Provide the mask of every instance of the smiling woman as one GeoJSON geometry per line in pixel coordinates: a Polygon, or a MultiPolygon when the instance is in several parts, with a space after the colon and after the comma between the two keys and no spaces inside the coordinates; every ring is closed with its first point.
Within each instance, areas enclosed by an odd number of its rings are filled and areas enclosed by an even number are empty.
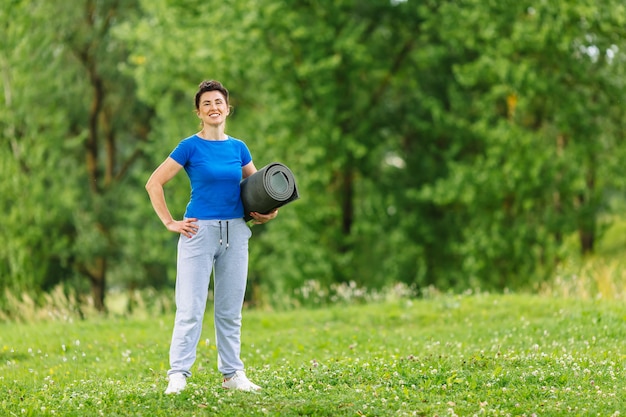
{"type": "Polygon", "coordinates": [[[196,111],[198,116],[202,121],[202,129],[198,134],[202,139],[211,140],[225,140],[226,138],[222,127],[225,122],[227,117],[230,113],[230,107],[228,101],[228,91],[222,86],[215,81],[211,81],[202,83],[196,97],[196,111]],[[216,88],[213,90],[205,90],[208,88],[216,88]]]}
{"type": "Polygon", "coordinates": [[[179,234],[176,288],[176,314],[170,350],[169,385],[164,393],[171,394],[183,391],[195,360],[205,311],[211,273],[214,277],[214,290],[215,326],[218,352],[218,368],[225,378],[221,387],[248,391],[259,391],[260,387],[247,380],[240,354],[241,313],[246,288],[248,264],[248,243],[251,233],[243,214],[251,216],[258,225],[276,217],[276,209],[265,214],[255,212],[245,213],[240,192],[240,181],[257,172],[248,148],[243,141],[229,136],[225,132],[226,119],[230,113],[228,90],[219,82],[214,80],[201,82],[195,96],[196,112],[203,124],[199,132],[181,141],[160,166],[152,174],[146,185],[154,210],[168,230],[179,234]],[[183,167],[191,181],[191,195],[183,220],[174,220],[167,206],[163,188],[183,167]]]}

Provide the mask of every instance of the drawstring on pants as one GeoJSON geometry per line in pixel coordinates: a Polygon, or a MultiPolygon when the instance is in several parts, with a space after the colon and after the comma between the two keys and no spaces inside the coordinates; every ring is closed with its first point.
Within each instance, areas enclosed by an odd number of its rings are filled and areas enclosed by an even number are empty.
{"type": "MultiPolygon", "coordinates": [[[[226,249],[228,249],[229,245],[229,222],[227,221],[225,222],[226,226],[226,249]]],[[[223,241],[222,236],[222,222],[220,219],[219,223],[220,231],[220,238],[219,242],[221,246],[223,241]]]]}

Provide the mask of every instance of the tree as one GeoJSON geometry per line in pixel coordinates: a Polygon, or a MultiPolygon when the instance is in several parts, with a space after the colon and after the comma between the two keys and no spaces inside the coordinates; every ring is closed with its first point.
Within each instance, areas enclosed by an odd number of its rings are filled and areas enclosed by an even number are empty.
{"type": "MultiPolygon", "coordinates": [[[[136,41],[136,79],[149,99],[169,104],[190,88],[187,79],[204,79],[208,71],[198,63],[211,61],[210,75],[233,85],[236,111],[231,124],[250,142],[256,161],[286,160],[300,179],[303,200],[281,213],[281,227],[269,225],[257,234],[260,244],[252,249],[251,275],[271,285],[294,287],[313,277],[328,283],[353,279],[371,286],[401,280],[419,285],[464,286],[484,284],[501,288],[510,284],[514,276],[525,282],[543,268],[548,272],[561,247],[561,237],[577,229],[573,184],[579,183],[572,167],[590,148],[563,157],[559,121],[566,117],[583,120],[573,107],[564,109],[552,98],[568,91],[574,102],[579,99],[570,88],[573,81],[593,91],[600,79],[587,81],[583,75],[595,64],[580,57],[576,47],[590,32],[576,23],[582,18],[594,20],[597,8],[581,3],[535,8],[529,3],[431,2],[362,3],[353,1],[279,4],[257,1],[254,7],[242,0],[207,14],[190,7],[155,3],[135,32],[128,27],[127,35],[136,41]],[[181,69],[174,65],[181,59],[176,46],[209,25],[237,21],[237,32],[222,30],[186,50],[192,64],[181,69]],[[153,40],[163,29],[171,36],[155,44],[153,40]],[[271,275],[281,275],[280,284],[266,278],[271,275]],[[280,253],[283,267],[277,265],[273,254],[280,253]],[[146,71],[160,64],[164,71],[146,71]]],[[[602,80],[615,84],[618,65],[608,66],[602,80]]]]}
{"type": "Polygon", "coordinates": [[[58,27],[59,40],[75,62],[84,76],[88,112],[72,114],[73,130],[84,133],[84,164],[85,168],[84,187],[88,192],[85,206],[87,229],[85,245],[89,250],[79,252],[75,264],[81,273],[89,278],[96,309],[105,310],[104,300],[106,291],[107,275],[110,260],[123,254],[119,249],[121,243],[116,237],[115,230],[125,223],[124,203],[125,198],[124,182],[136,161],[141,157],[150,127],[151,108],[135,100],[135,87],[132,79],[119,73],[118,64],[125,61],[130,51],[113,34],[116,26],[133,19],[138,4],[131,2],[85,0],[80,9],[74,7],[66,11],[72,30],[58,27]]]}
{"type": "MultiPolygon", "coordinates": [[[[432,206],[443,236],[457,241],[444,243],[442,249],[452,270],[451,282],[471,282],[500,288],[527,283],[533,277],[545,277],[558,258],[563,237],[578,229],[583,253],[591,250],[595,229],[604,199],[602,190],[619,187],[611,176],[600,174],[602,166],[614,173],[622,148],[622,121],[614,116],[623,85],[619,78],[623,71],[623,57],[612,51],[623,50],[615,28],[623,26],[624,8],[616,4],[610,17],[600,8],[584,1],[541,4],[512,2],[488,3],[471,1],[463,4],[448,2],[435,8],[427,25],[434,28],[432,45],[421,52],[421,57],[438,56],[432,73],[445,75],[446,88],[430,89],[428,76],[420,86],[430,91],[425,101],[430,107],[430,117],[442,133],[435,139],[417,123],[407,128],[407,135],[431,138],[444,146],[441,173],[409,198],[416,204],[432,206]],[[602,53],[595,57],[588,53],[596,48],[602,53]]],[[[412,169],[407,175],[420,175],[412,169]]]]}
{"type": "MultiPolygon", "coordinates": [[[[41,186],[50,193],[50,181],[63,181],[63,192],[58,194],[61,201],[52,198],[48,201],[51,214],[61,210],[63,217],[51,220],[60,236],[51,247],[63,252],[63,266],[89,279],[95,307],[104,312],[108,268],[111,260],[124,255],[124,243],[116,233],[117,229],[128,228],[125,218],[125,189],[132,167],[140,157],[150,126],[151,109],[135,100],[133,80],[119,73],[118,64],[125,61],[128,50],[111,34],[115,26],[132,17],[137,5],[131,2],[85,0],[79,5],[45,1],[35,2],[13,2],[13,10],[23,19],[14,26],[18,28],[35,27],[31,34],[20,41],[28,52],[15,57],[17,65],[22,65],[18,59],[35,60],[35,66],[47,76],[46,83],[34,82],[37,73],[27,69],[21,79],[25,81],[20,96],[24,109],[37,108],[47,115],[46,109],[54,109],[52,122],[48,116],[34,121],[32,130],[23,134],[10,127],[6,136],[10,142],[19,143],[13,149],[19,149],[27,138],[33,138],[37,128],[46,129],[48,141],[36,144],[28,154],[41,152],[48,157],[41,165],[31,168],[23,161],[21,170],[31,170],[47,177],[29,188],[41,186]]],[[[5,82],[5,90],[18,95],[15,85],[5,82]]],[[[58,276],[53,279],[58,282],[69,277],[58,276]]]]}
{"type": "Polygon", "coordinates": [[[0,177],[0,191],[3,216],[0,236],[5,243],[0,250],[0,282],[3,288],[19,293],[23,291],[33,292],[49,289],[58,283],[63,275],[71,275],[71,238],[75,232],[71,217],[71,202],[79,198],[72,182],[75,166],[65,155],[77,139],[66,134],[68,126],[63,110],[63,93],[71,91],[67,78],[61,76],[60,65],[55,59],[56,48],[51,47],[50,40],[40,22],[44,11],[41,4],[19,1],[8,2],[0,15],[3,41],[0,45],[0,83],[3,99],[0,103],[0,177]],[[54,137],[65,137],[67,146],[54,141],[54,137]]]}
{"type": "MultiPolygon", "coordinates": [[[[548,2],[412,1],[366,2],[353,0],[276,2],[240,0],[205,7],[198,2],[160,0],[131,2],[83,0],[78,6],[42,0],[33,2],[11,1],[1,16],[4,43],[0,47],[2,85],[0,190],[4,212],[0,236],[12,244],[0,249],[0,279],[25,288],[49,287],[60,282],[80,286],[88,281],[98,308],[105,309],[106,286],[164,285],[173,270],[176,236],[166,232],[153,213],[143,187],[150,172],[198,125],[193,110],[193,93],[201,79],[217,78],[230,88],[234,109],[227,132],[248,142],[258,168],[274,160],[288,164],[297,176],[302,199],[281,211],[280,220],[253,229],[250,275],[257,302],[273,302],[312,279],[328,285],[352,280],[370,288],[401,281],[417,286],[506,288],[546,277],[561,255],[565,239],[577,232],[583,253],[591,251],[602,230],[601,215],[610,211],[608,195],[624,195],[620,162],[626,151],[619,101],[624,94],[624,6],[614,0],[601,7],[586,0],[548,2]],[[23,217],[32,227],[22,230],[23,217]]],[[[174,216],[182,216],[190,187],[180,175],[165,189],[174,216]]]]}

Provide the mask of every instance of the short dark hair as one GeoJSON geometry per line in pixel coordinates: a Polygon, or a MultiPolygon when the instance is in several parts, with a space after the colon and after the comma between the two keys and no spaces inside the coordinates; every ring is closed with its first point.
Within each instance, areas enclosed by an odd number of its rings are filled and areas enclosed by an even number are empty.
{"type": "Polygon", "coordinates": [[[198,90],[195,96],[195,105],[196,109],[199,109],[200,102],[200,98],[202,94],[208,91],[219,91],[224,95],[227,106],[229,103],[229,93],[227,89],[218,81],[214,80],[206,80],[199,83],[198,90]]]}

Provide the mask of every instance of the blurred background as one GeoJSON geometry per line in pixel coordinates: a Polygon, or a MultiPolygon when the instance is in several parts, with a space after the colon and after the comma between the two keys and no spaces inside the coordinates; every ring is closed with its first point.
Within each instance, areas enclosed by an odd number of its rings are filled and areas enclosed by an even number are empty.
{"type": "MultiPolygon", "coordinates": [[[[395,292],[421,297],[431,292],[514,291],[624,299],[626,239],[626,120],[623,109],[626,95],[626,6],[623,0],[502,0],[498,1],[382,0],[241,0],[219,1],[171,0],[2,0],[0,15],[0,288],[0,318],[20,317],[20,310],[52,306],[63,314],[94,312],[172,311],[177,236],[166,231],[153,211],[143,184],[179,141],[199,130],[193,99],[198,84],[205,79],[219,79],[230,91],[234,111],[227,124],[227,133],[247,142],[258,169],[273,161],[285,163],[295,173],[302,198],[280,210],[278,220],[253,228],[247,304],[260,308],[286,308],[323,304],[342,299],[364,300],[395,292]]],[[[165,189],[172,214],[182,218],[190,191],[186,175],[178,175],[165,189]]]]}

